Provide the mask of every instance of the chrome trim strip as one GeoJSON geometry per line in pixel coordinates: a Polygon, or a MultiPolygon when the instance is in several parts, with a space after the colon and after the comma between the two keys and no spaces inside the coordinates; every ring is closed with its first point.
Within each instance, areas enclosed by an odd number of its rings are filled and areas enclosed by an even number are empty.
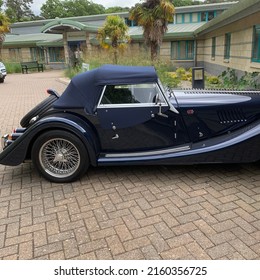
{"type": "MultiPolygon", "coordinates": [[[[140,107],[138,108],[153,107],[159,107],[159,105],[157,105],[154,103],[129,103],[127,104],[107,104],[99,105],[98,109],[111,108],[135,108],[140,107]]],[[[165,102],[161,107],[169,107],[165,102]]]]}
{"type": "MultiPolygon", "coordinates": [[[[105,85],[102,91],[101,97],[100,98],[98,102],[97,109],[106,108],[123,108],[142,107],[149,107],[160,106],[154,103],[135,103],[117,104],[101,104],[101,101],[105,92],[106,88],[106,85],[105,85]]],[[[163,92],[158,84],[159,83],[154,82],[152,83],[142,83],[145,84],[155,84],[155,85],[157,89],[160,93],[163,99],[161,103],[161,106],[164,107],[171,107],[167,101],[167,100],[163,92]]],[[[129,86],[137,85],[139,84],[129,84],[129,86]]],[[[118,86],[120,86],[119,84],[118,86]]]]}
{"type": "Polygon", "coordinates": [[[168,149],[159,150],[143,152],[124,153],[115,153],[107,154],[103,157],[108,158],[114,158],[129,157],[133,157],[150,156],[159,155],[172,153],[184,151],[190,150],[192,148],[189,146],[182,146],[180,147],[168,149]]]}

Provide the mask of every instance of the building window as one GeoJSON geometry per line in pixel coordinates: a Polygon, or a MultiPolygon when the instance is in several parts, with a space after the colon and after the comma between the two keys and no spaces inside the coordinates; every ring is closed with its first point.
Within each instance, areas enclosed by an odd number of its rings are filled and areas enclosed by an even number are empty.
{"type": "Polygon", "coordinates": [[[202,12],[201,15],[201,22],[207,21],[207,12],[202,12]]]}
{"type": "Polygon", "coordinates": [[[224,51],[224,59],[229,59],[230,57],[231,40],[231,33],[226,33],[225,36],[224,51]]]}
{"type": "Polygon", "coordinates": [[[125,18],[125,24],[130,27],[137,26],[137,22],[133,20],[128,19],[130,18],[125,18]]]}
{"type": "Polygon", "coordinates": [[[212,42],[211,57],[214,58],[215,58],[216,52],[216,37],[214,37],[212,38],[212,42]]]}
{"type": "Polygon", "coordinates": [[[194,23],[199,21],[199,14],[197,13],[192,13],[192,17],[191,15],[192,19],[191,21],[193,22],[191,23],[194,23]]]}
{"type": "Polygon", "coordinates": [[[206,21],[204,22],[207,22],[211,20],[216,17],[217,13],[216,11],[209,11],[205,12],[201,12],[200,15],[200,21],[202,22],[206,21]]]}
{"type": "Polygon", "coordinates": [[[178,24],[183,23],[184,19],[183,18],[183,14],[177,14],[176,17],[176,23],[178,24]]]}
{"type": "Polygon", "coordinates": [[[9,51],[9,57],[12,59],[10,60],[16,61],[20,61],[21,59],[21,48],[10,48],[9,51]]]}
{"type": "Polygon", "coordinates": [[[64,48],[62,47],[50,47],[49,50],[49,61],[52,62],[64,62],[65,58],[64,60],[64,48]]]}
{"type": "Polygon", "coordinates": [[[41,48],[30,48],[31,60],[35,61],[39,61],[43,62],[45,60],[44,57],[44,50],[41,48]]]}
{"type": "Polygon", "coordinates": [[[256,25],[258,26],[254,26],[253,42],[253,46],[252,59],[253,62],[260,62],[260,25],[256,25]]]}
{"type": "Polygon", "coordinates": [[[194,41],[173,41],[175,42],[171,42],[171,59],[174,60],[190,60],[194,59],[194,41]]]}

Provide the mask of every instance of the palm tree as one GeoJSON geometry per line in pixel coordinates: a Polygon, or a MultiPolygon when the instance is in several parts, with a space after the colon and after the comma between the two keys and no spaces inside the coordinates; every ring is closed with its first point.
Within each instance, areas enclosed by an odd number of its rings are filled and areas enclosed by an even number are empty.
{"type": "Polygon", "coordinates": [[[98,31],[98,38],[101,44],[104,48],[111,48],[113,49],[114,57],[114,63],[117,64],[118,60],[118,49],[124,47],[126,43],[130,41],[130,37],[128,35],[128,26],[125,24],[124,19],[118,16],[110,15],[112,16],[107,16],[106,21],[103,27],[101,27],[98,31]]]}
{"type": "Polygon", "coordinates": [[[9,25],[10,23],[8,18],[4,14],[0,12],[0,60],[1,58],[1,52],[4,40],[5,40],[5,35],[8,31],[9,33],[9,25]]]}
{"type": "Polygon", "coordinates": [[[142,26],[144,31],[143,32],[144,39],[146,44],[150,46],[151,52],[151,58],[153,62],[157,58],[158,54],[158,50],[162,42],[164,34],[166,33],[168,23],[173,21],[173,17],[175,10],[173,5],[170,0],[147,0],[143,3],[139,3],[134,6],[130,11],[130,19],[136,21],[138,25],[142,26]]]}

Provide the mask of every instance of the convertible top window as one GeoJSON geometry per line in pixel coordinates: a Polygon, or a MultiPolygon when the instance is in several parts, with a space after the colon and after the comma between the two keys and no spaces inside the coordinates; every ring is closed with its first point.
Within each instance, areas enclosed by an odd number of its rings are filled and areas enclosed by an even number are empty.
{"type": "Polygon", "coordinates": [[[156,95],[160,94],[159,95],[161,100],[163,100],[159,89],[157,84],[156,83],[152,83],[151,84],[147,84],[125,85],[107,85],[105,88],[103,95],[101,99],[100,105],[115,104],[152,104],[150,103],[154,104],[156,99],[156,95]]]}

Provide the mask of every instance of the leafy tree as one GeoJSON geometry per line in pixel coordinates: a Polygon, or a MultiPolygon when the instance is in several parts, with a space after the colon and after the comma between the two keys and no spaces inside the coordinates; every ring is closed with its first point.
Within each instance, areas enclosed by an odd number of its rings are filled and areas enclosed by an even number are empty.
{"type": "Polygon", "coordinates": [[[48,0],[42,5],[41,10],[41,16],[47,19],[55,18],[57,17],[61,18],[68,17],[80,16],[89,15],[100,14],[105,13],[105,9],[102,5],[96,4],[90,1],[86,0],[48,0]]]}
{"type": "Polygon", "coordinates": [[[130,19],[136,21],[138,25],[142,26],[144,31],[143,34],[145,42],[149,47],[150,45],[151,57],[152,61],[156,60],[158,55],[158,50],[162,42],[164,34],[166,33],[167,29],[168,22],[173,22],[174,7],[170,0],[147,0],[143,3],[139,3],[134,6],[130,11],[130,19]]]}
{"type": "Polygon", "coordinates": [[[47,0],[41,7],[41,16],[47,19],[52,19],[57,17],[61,18],[64,17],[64,10],[62,4],[63,3],[59,0],[47,0]]]}
{"type": "Polygon", "coordinates": [[[66,0],[63,2],[63,6],[66,12],[67,16],[79,16],[92,15],[105,13],[105,9],[102,5],[94,3],[90,1],[84,0],[66,0]]]}
{"type": "Polygon", "coordinates": [[[1,52],[6,33],[9,32],[9,25],[10,23],[8,17],[4,14],[0,12],[0,60],[1,58],[1,52]]]}
{"type": "Polygon", "coordinates": [[[116,6],[114,7],[110,7],[105,10],[105,13],[115,13],[122,12],[126,12],[130,10],[130,8],[126,7],[120,7],[116,6]]]}
{"type": "Polygon", "coordinates": [[[119,49],[125,46],[126,42],[130,42],[130,38],[128,35],[128,27],[125,23],[123,18],[122,18],[118,16],[112,15],[107,17],[105,22],[103,26],[98,31],[98,36],[97,36],[101,44],[104,48],[113,48],[114,62],[116,65],[118,61],[118,53],[119,49]]]}
{"type": "Polygon", "coordinates": [[[5,14],[6,12],[6,14],[9,18],[11,22],[22,21],[31,19],[33,15],[33,13],[31,9],[31,5],[33,2],[33,0],[6,0],[5,4],[6,6],[5,14]]]}
{"type": "Polygon", "coordinates": [[[173,0],[171,1],[174,6],[175,7],[179,7],[184,6],[193,5],[193,0],[173,0]]]}

